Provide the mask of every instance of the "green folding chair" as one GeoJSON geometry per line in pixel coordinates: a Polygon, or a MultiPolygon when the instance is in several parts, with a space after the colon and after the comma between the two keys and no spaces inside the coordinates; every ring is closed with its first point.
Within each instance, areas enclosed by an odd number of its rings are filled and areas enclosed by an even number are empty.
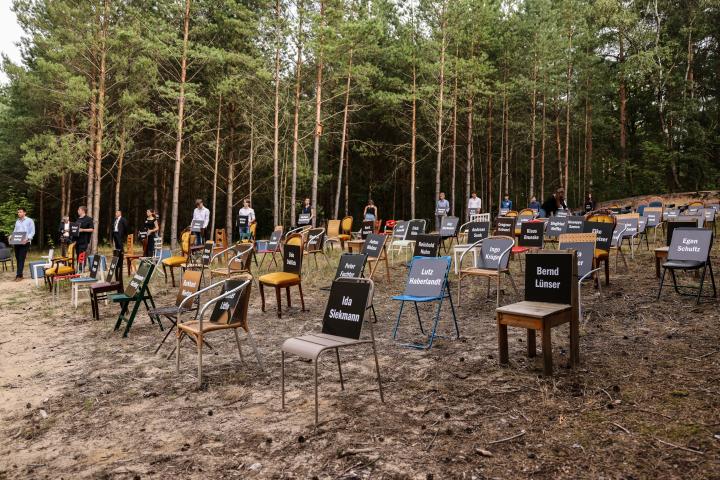
{"type": "MultiPolygon", "coordinates": [[[[149,289],[149,283],[156,264],[143,260],[137,271],[129,282],[123,293],[115,294],[109,297],[112,302],[120,304],[121,308],[119,315],[114,328],[115,331],[119,330],[124,320],[127,323],[122,337],[127,337],[130,329],[139,309],[141,303],[144,303],[147,311],[156,308],[154,301],[149,289]]],[[[155,323],[154,318],[150,316],[151,322],[155,323]]],[[[161,323],[159,328],[163,330],[161,323]]]]}

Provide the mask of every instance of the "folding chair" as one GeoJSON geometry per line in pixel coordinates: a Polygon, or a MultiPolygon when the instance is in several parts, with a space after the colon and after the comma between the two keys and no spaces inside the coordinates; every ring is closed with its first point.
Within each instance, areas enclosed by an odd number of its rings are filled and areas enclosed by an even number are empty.
{"type": "Polygon", "coordinates": [[[534,357],[536,353],[536,331],[541,330],[543,358],[543,375],[552,375],[553,367],[551,334],[552,328],[566,323],[570,323],[570,357],[571,365],[574,369],[579,362],[579,339],[577,261],[575,252],[555,251],[546,250],[527,255],[527,269],[525,277],[525,293],[523,301],[496,308],[496,314],[498,333],[499,363],[506,366],[509,362],[507,326],[512,326],[527,329],[527,349],[528,357],[534,357]]]}
{"type": "Polygon", "coordinates": [[[661,276],[660,267],[661,263],[667,259],[673,233],[675,228],[697,228],[697,223],[693,220],[688,221],[682,220],[676,221],[667,221],[666,238],[665,246],[656,248],[654,249],[656,276],[659,280],[661,276]]]}
{"type": "Polygon", "coordinates": [[[675,291],[681,295],[696,296],[696,304],[700,303],[700,298],[716,298],[717,294],[710,254],[712,247],[713,233],[710,229],[690,228],[675,228],[673,233],[666,263],[662,264],[663,271],[657,298],[660,298],[665,278],[666,271],[670,270],[675,291]],[[699,287],[695,287],[683,285],[678,285],[675,271],[698,271],[702,269],[699,287]],[[713,296],[702,295],[706,274],[709,270],[713,292],[713,296]],[[685,293],[689,291],[698,293],[685,293]]]}
{"type": "Polygon", "coordinates": [[[401,220],[397,221],[392,233],[387,243],[388,249],[388,253],[390,256],[391,263],[394,263],[392,253],[394,249],[393,245],[395,241],[400,240],[405,240],[407,232],[407,226],[408,222],[401,220]]]}
{"type": "Polygon", "coordinates": [[[276,229],[271,235],[270,239],[267,241],[260,240],[255,243],[255,253],[263,255],[257,269],[262,268],[265,258],[268,254],[271,256],[271,260],[277,268],[279,266],[275,257],[275,253],[281,253],[281,245],[280,243],[283,235],[282,226],[280,229],[276,229]]]}
{"type": "Polygon", "coordinates": [[[225,281],[220,295],[211,299],[200,307],[199,311],[194,320],[183,322],[182,318],[183,312],[179,313],[177,319],[176,369],[178,373],[180,366],[180,348],[182,340],[187,336],[195,341],[197,348],[198,382],[198,389],[202,386],[203,365],[202,360],[204,337],[213,332],[228,330],[233,330],[240,360],[244,362],[238,331],[239,327],[245,330],[246,336],[252,347],[261,370],[263,370],[262,362],[254,339],[249,329],[248,316],[248,310],[251,286],[251,279],[247,276],[243,278],[231,279],[225,281]],[[213,308],[209,319],[205,322],[205,314],[211,306],[213,308]]]}
{"type": "Polygon", "coordinates": [[[654,237],[653,242],[654,246],[657,242],[657,229],[661,226],[662,222],[662,208],[652,207],[648,207],[644,209],[642,216],[646,219],[645,220],[644,234],[647,241],[648,235],[648,230],[652,228],[654,237]]]}
{"type": "MultiPolygon", "coordinates": [[[[499,306],[501,292],[500,283],[500,279],[503,274],[508,276],[514,290],[517,295],[517,290],[511,273],[509,269],[509,261],[511,249],[514,245],[514,241],[511,237],[503,236],[492,236],[472,244],[471,249],[480,245],[480,255],[471,268],[461,268],[458,277],[458,307],[461,302],[461,284],[464,277],[469,276],[474,276],[487,278],[487,295],[489,298],[490,290],[490,284],[491,278],[495,278],[497,292],[496,305],[499,306]]],[[[463,259],[470,249],[463,253],[459,262],[462,266],[463,259]]]]}
{"type": "Polygon", "coordinates": [[[159,325],[162,325],[161,317],[165,317],[171,322],[171,326],[154,352],[156,354],[177,325],[177,317],[182,313],[197,310],[199,303],[199,295],[196,295],[201,286],[202,278],[202,271],[194,270],[185,270],[180,280],[180,286],[174,304],[166,306],[153,308],[148,311],[148,315],[155,318],[159,325]]]}
{"type": "Polygon", "coordinates": [[[164,275],[167,275],[166,267],[170,268],[170,274],[172,282],[172,286],[175,287],[174,272],[174,268],[181,268],[185,266],[191,251],[191,245],[193,245],[195,236],[189,229],[185,229],[181,234],[180,245],[180,251],[168,258],[161,260],[164,275]]]}
{"type": "Polygon", "coordinates": [[[447,254],[449,252],[449,248],[453,246],[453,241],[458,241],[458,233],[459,217],[451,216],[445,216],[442,220],[439,234],[441,239],[441,246],[447,254]],[[450,245],[447,247],[445,243],[447,239],[450,239],[450,245]]]}
{"type": "Polygon", "coordinates": [[[427,343],[408,343],[403,345],[413,348],[430,350],[436,337],[437,328],[444,299],[448,298],[450,304],[456,336],[458,340],[460,336],[455,310],[450,291],[448,277],[451,265],[451,259],[448,255],[444,257],[419,257],[413,258],[408,275],[408,280],[402,295],[392,297],[393,300],[401,302],[395,326],[393,332],[393,339],[397,340],[398,331],[405,302],[413,302],[421,334],[425,334],[418,307],[418,303],[437,303],[432,330],[428,337],[427,343]]]}
{"type": "Polygon", "coordinates": [[[460,227],[460,236],[463,240],[463,243],[453,246],[454,271],[457,276],[460,266],[459,257],[468,251],[471,251],[473,255],[473,265],[477,263],[477,255],[480,250],[480,246],[469,248],[474,244],[488,237],[489,233],[490,225],[489,221],[470,221],[460,227]]]}
{"type": "Polygon", "coordinates": [[[105,300],[107,304],[108,293],[121,293],[123,289],[122,275],[123,267],[123,255],[119,250],[115,250],[106,275],[104,281],[92,283],[88,287],[91,300],[92,319],[99,320],[99,300],[105,300]]]}
{"type": "Polygon", "coordinates": [[[94,283],[98,281],[98,276],[102,281],[102,271],[101,264],[104,263],[105,258],[100,255],[96,254],[91,256],[90,260],[90,267],[87,275],[83,275],[70,279],[71,291],[71,302],[74,308],[77,309],[78,303],[79,289],[83,286],[94,283]]]}
{"type": "Polygon", "coordinates": [[[370,234],[365,240],[361,253],[366,255],[367,261],[370,265],[370,273],[368,278],[372,279],[378,266],[382,262],[384,262],[386,277],[387,281],[390,282],[390,275],[387,250],[386,248],[387,236],[382,234],[370,234]]]}
{"type": "MultiPolygon", "coordinates": [[[[632,233],[626,237],[625,233],[628,228],[628,223],[622,223],[618,222],[615,226],[612,237],[610,248],[611,251],[615,250],[616,270],[616,274],[618,270],[619,256],[623,260],[626,270],[629,268],[626,258],[622,249],[622,243],[625,238],[630,239],[636,234],[632,233]]],[[[632,252],[632,241],[630,244],[632,252]]]]}
{"type": "Polygon", "coordinates": [[[372,304],[374,286],[372,280],[361,278],[336,279],[333,283],[323,319],[322,333],[304,335],[286,340],[281,347],[281,407],[285,409],[285,354],[296,355],[313,363],[314,371],[315,423],[316,427],[319,419],[318,384],[318,361],[321,354],[328,350],[335,350],[341,389],[345,390],[339,352],[340,348],[348,348],[368,344],[372,346],[381,403],[384,401],[379,365],[372,322],[369,322],[370,339],[360,339],[368,304],[372,304]]]}
{"type": "Polygon", "coordinates": [[[264,285],[270,286],[275,289],[277,304],[277,314],[278,318],[282,318],[281,295],[281,289],[285,288],[287,297],[288,307],[291,307],[290,286],[298,286],[301,302],[301,310],[305,312],[305,307],[301,284],[302,280],[303,246],[302,235],[296,234],[287,238],[283,250],[283,271],[265,274],[259,277],[258,281],[261,297],[262,311],[265,312],[265,304],[264,285]]]}
{"type": "MultiPolygon", "coordinates": [[[[113,294],[108,297],[114,303],[119,303],[121,308],[114,329],[115,331],[119,330],[123,322],[126,322],[126,327],[123,333],[123,337],[127,337],[139,309],[141,303],[144,303],[147,311],[155,307],[154,301],[149,289],[149,284],[155,265],[147,261],[142,261],[137,271],[131,279],[123,293],[113,294]],[[132,302],[132,308],[129,307],[132,302]]],[[[154,317],[150,316],[151,322],[155,323],[154,317]]],[[[161,332],[163,329],[162,324],[160,326],[161,332]]]]}

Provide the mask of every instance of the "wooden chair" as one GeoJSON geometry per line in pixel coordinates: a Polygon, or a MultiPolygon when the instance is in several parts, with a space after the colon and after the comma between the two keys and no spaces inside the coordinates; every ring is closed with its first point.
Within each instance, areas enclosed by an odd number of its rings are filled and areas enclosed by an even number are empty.
{"type": "Polygon", "coordinates": [[[340,229],[340,233],[337,238],[343,243],[351,239],[352,235],[353,216],[346,216],[341,220],[340,229]]]}
{"type": "Polygon", "coordinates": [[[335,242],[340,244],[340,249],[344,251],[344,241],[339,238],[341,221],[336,219],[334,220],[328,220],[327,225],[327,233],[326,244],[330,246],[333,250],[335,242]]]}
{"type": "Polygon", "coordinates": [[[133,261],[139,260],[142,256],[141,254],[135,254],[134,234],[129,234],[127,238],[126,251],[123,256],[127,264],[127,268],[128,276],[132,275],[132,265],[133,261]]]}
{"type": "Polygon", "coordinates": [[[171,322],[171,326],[154,352],[156,354],[177,325],[177,318],[180,314],[197,310],[199,303],[199,296],[195,294],[200,290],[202,278],[202,271],[194,270],[186,270],[182,274],[178,291],[174,304],[150,309],[147,314],[154,318],[162,326],[161,317],[164,317],[171,322]]]}
{"type": "Polygon", "coordinates": [[[465,255],[474,247],[481,246],[480,255],[473,267],[460,269],[458,277],[458,306],[460,306],[461,300],[461,285],[463,278],[469,276],[487,278],[487,294],[489,297],[491,277],[495,279],[497,292],[496,305],[499,306],[501,292],[500,283],[503,274],[508,276],[513,288],[517,295],[517,290],[513,278],[509,269],[509,261],[511,249],[514,245],[514,239],[506,236],[490,236],[471,245],[470,249],[462,254],[459,262],[462,266],[462,261],[465,255]]]}
{"type": "Polygon", "coordinates": [[[596,265],[604,264],[605,280],[605,284],[607,287],[610,283],[610,268],[609,259],[612,246],[612,238],[616,222],[615,217],[607,213],[601,212],[593,212],[587,216],[584,228],[584,233],[596,233],[597,239],[595,254],[594,259],[596,265]],[[607,227],[599,224],[611,225],[611,227],[607,227]],[[610,234],[607,235],[609,229],[610,234]]]}
{"type": "Polygon", "coordinates": [[[170,257],[161,261],[163,272],[167,277],[166,267],[170,268],[170,275],[172,282],[172,286],[175,287],[174,272],[175,268],[183,268],[186,264],[190,255],[191,246],[194,242],[194,234],[191,233],[189,229],[185,229],[181,234],[180,247],[180,251],[170,257]]]}
{"type": "Polygon", "coordinates": [[[95,320],[99,320],[99,300],[105,300],[107,304],[108,293],[121,293],[123,290],[123,282],[122,278],[123,266],[123,254],[116,250],[113,255],[104,281],[91,284],[88,288],[90,292],[92,316],[95,320]]]}
{"type": "Polygon", "coordinates": [[[229,245],[228,244],[227,233],[226,229],[219,229],[219,228],[215,230],[213,241],[214,239],[214,245],[212,253],[213,257],[218,252],[227,249],[229,245]]]}
{"type": "MultiPolygon", "coordinates": [[[[152,296],[149,289],[149,283],[155,266],[152,262],[142,261],[137,271],[130,280],[124,292],[108,296],[113,303],[119,303],[121,308],[114,329],[115,331],[119,330],[123,322],[126,322],[126,327],[123,333],[123,337],[127,337],[139,309],[141,303],[144,303],[147,311],[156,307],[152,296]]],[[[154,317],[150,317],[152,323],[155,323],[154,317]]]]}
{"type": "Polygon", "coordinates": [[[70,275],[75,273],[75,242],[68,244],[67,251],[67,255],[65,256],[54,257],[50,259],[51,266],[45,270],[44,280],[50,291],[52,292],[53,288],[53,276],[70,275]]]}
{"type": "Polygon", "coordinates": [[[264,285],[274,287],[277,301],[277,315],[280,319],[282,315],[281,298],[281,289],[285,288],[287,297],[288,307],[291,307],[290,287],[294,286],[298,286],[301,302],[301,310],[305,312],[305,307],[301,284],[302,278],[303,244],[303,239],[301,234],[295,234],[288,237],[285,242],[283,250],[283,271],[265,274],[259,277],[258,281],[261,297],[262,311],[265,312],[265,304],[264,285]]]}
{"type": "Polygon", "coordinates": [[[202,305],[195,319],[183,323],[182,318],[183,312],[179,313],[177,318],[176,371],[179,372],[180,366],[180,348],[182,340],[186,337],[193,339],[197,347],[198,388],[202,387],[203,373],[202,354],[206,336],[213,332],[232,330],[234,334],[239,356],[243,364],[244,360],[237,329],[245,330],[247,338],[253,349],[262,372],[263,369],[262,362],[253,337],[249,328],[248,313],[251,285],[251,279],[248,275],[240,278],[226,280],[212,285],[215,287],[222,283],[223,287],[221,294],[202,305]],[[211,306],[213,308],[209,318],[206,322],[205,315],[211,306]]]}
{"type": "Polygon", "coordinates": [[[334,280],[326,308],[321,333],[304,335],[286,340],[281,347],[281,407],[285,409],[285,354],[294,354],[313,363],[314,371],[315,423],[316,427],[319,419],[318,384],[318,359],[324,351],[335,350],[339,373],[341,390],[344,390],[344,385],[339,350],[368,344],[372,347],[381,402],[384,401],[379,365],[372,322],[369,321],[370,339],[361,339],[361,332],[368,307],[372,302],[374,288],[372,280],[360,278],[343,278],[334,280]],[[342,317],[333,312],[343,312],[342,317]]]}
{"type": "Polygon", "coordinates": [[[315,228],[308,231],[308,235],[307,240],[304,244],[304,250],[303,252],[304,256],[313,258],[315,263],[315,267],[318,268],[317,255],[322,255],[325,259],[328,266],[329,266],[329,261],[326,254],[325,249],[326,236],[324,228],[315,228]]]}
{"type": "Polygon", "coordinates": [[[250,270],[253,250],[253,245],[249,243],[240,243],[218,253],[212,258],[211,264],[218,258],[223,257],[231,252],[232,256],[225,267],[210,268],[210,273],[211,281],[217,277],[232,277],[237,275],[246,274],[252,275],[250,270]]]}
{"type": "Polygon", "coordinates": [[[579,362],[579,339],[577,261],[575,251],[545,251],[529,254],[527,258],[528,267],[525,279],[525,296],[523,301],[496,308],[496,314],[498,333],[499,363],[506,366],[509,362],[507,327],[511,326],[527,329],[527,350],[529,358],[536,356],[536,331],[541,331],[543,358],[543,375],[552,375],[553,367],[551,333],[553,328],[566,323],[570,323],[570,357],[571,365],[574,369],[579,362]]]}

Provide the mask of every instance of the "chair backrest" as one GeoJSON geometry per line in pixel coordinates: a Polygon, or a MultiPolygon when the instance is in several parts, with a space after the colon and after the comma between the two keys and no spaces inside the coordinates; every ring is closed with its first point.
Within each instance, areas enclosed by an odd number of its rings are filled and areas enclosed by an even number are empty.
{"type": "Polygon", "coordinates": [[[490,226],[490,221],[471,221],[464,225],[466,226],[465,230],[467,233],[467,244],[473,244],[478,241],[487,238],[489,234],[490,226]]]}
{"type": "Polygon", "coordinates": [[[441,237],[453,237],[457,235],[458,228],[459,224],[459,217],[453,216],[444,216],[441,222],[441,227],[439,233],[441,237]]]}
{"type": "Polygon", "coordinates": [[[303,238],[303,234],[299,233],[293,233],[291,234],[289,233],[285,240],[285,245],[293,245],[298,246],[302,248],[304,243],[303,238]]]}
{"type": "Polygon", "coordinates": [[[518,212],[514,210],[509,210],[502,216],[508,217],[517,218],[518,214],[518,212]]]}
{"type": "Polygon", "coordinates": [[[688,203],[688,209],[693,208],[703,208],[704,206],[704,202],[700,201],[693,201],[688,203]]]}
{"type": "Polygon", "coordinates": [[[525,208],[520,211],[517,216],[517,223],[521,224],[532,220],[535,218],[535,211],[529,208],[525,208]]]}
{"type": "Polygon", "coordinates": [[[223,285],[220,295],[209,301],[214,303],[212,312],[210,316],[209,322],[213,324],[226,325],[237,323],[241,323],[242,328],[248,331],[247,320],[247,314],[250,296],[251,280],[250,275],[226,280],[223,285]]]}
{"type": "Polygon", "coordinates": [[[360,232],[361,238],[365,239],[367,236],[375,232],[375,222],[372,220],[366,220],[362,222],[362,224],[360,232]]]}
{"type": "Polygon", "coordinates": [[[325,241],[325,228],[315,228],[309,230],[308,235],[308,239],[306,245],[306,251],[322,251],[324,247],[325,241]]]}
{"type": "Polygon", "coordinates": [[[444,290],[447,284],[447,276],[450,269],[451,261],[450,257],[445,256],[443,257],[414,257],[412,260],[405,289],[403,295],[415,297],[439,298],[444,294],[444,290]]]}
{"type": "Polygon", "coordinates": [[[599,212],[592,212],[586,217],[586,221],[590,222],[609,223],[615,225],[616,222],[615,217],[607,213],[599,212]]]}
{"type": "Polygon", "coordinates": [[[662,221],[662,208],[648,207],[644,209],[642,214],[646,219],[646,228],[648,227],[652,228],[658,226],[662,221]]]}
{"type": "Polygon", "coordinates": [[[514,233],[515,228],[516,218],[507,216],[503,217],[498,217],[496,220],[496,224],[495,235],[514,237],[514,233]]]}
{"type": "Polygon", "coordinates": [[[584,233],[590,233],[595,234],[595,243],[596,249],[601,250],[608,253],[612,244],[614,227],[612,223],[602,222],[586,221],[584,225],[584,233]]]}
{"type": "Polygon", "coordinates": [[[703,214],[705,222],[714,222],[716,217],[717,213],[715,209],[709,206],[703,209],[703,214]]]}
{"type": "Polygon", "coordinates": [[[70,265],[74,265],[74,258],[76,242],[73,242],[68,245],[67,251],[67,255],[66,256],[69,260],[67,263],[70,265]]]}
{"type": "Polygon", "coordinates": [[[679,216],[680,214],[679,209],[675,208],[669,208],[663,211],[663,220],[669,221],[676,220],[679,216]]]}
{"type": "Polygon", "coordinates": [[[284,247],[283,260],[283,272],[299,275],[301,274],[302,269],[303,251],[301,246],[294,244],[286,243],[284,247]]]}
{"type": "Polygon", "coordinates": [[[627,237],[635,235],[639,232],[639,215],[636,213],[631,213],[629,214],[624,214],[616,215],[616,230],[619,230],[621,225],[624,225],[625,230],[622,234],[623,237],[627,237]]]}
{"type": "Polygon", "coordinates": [[[114,278],[116,274],[118,275],[116,281],[119,282],[121,281],[122,273],[122,262],[123,254],[118,250],[114,250],[112,258],[108,270],[105,281],[112,284],[114,278]]]}
{"type": "Polygon", "coordinates": [[[524,299],[530,301],[577,306],[577,273],[578,265],[575,251],[562,251],[544,250],[536,253],[530,253],[526,257],[525,292],[524,299]]]}
{"type": "Polygon", "coordinates": [[[372,304],[373,286],[372,280],[360,278],[340,278],[333,281],[323,319],[322,330],[323,334],[336,336],[355,340],[359,340],[364,322],[364,317],[368,308],[372,304]]]}
{"type": "Polygon", "coordinates": [[[654,197],[648,202],[648,206],[651,207],[658,207],[662,208],[664,204],[664,203],[662,199],[658,197],[654,197]]]}
{"type": "Polygon", "coordinates": [[[567,220],[566,224],[565,233],[583,233],[585,218],[584,216],[569,216],[565,218],[567,220]]]}
{"type": "Polygon", "coordinates": [[[644,214],[644,212],[647,207],[647,205],[643,204],[639,204],[641,205],[638,205],[636,210],[638,214],[642,217],[644,214]]]}
{"type": "Polygon", "coordinates": [[[327,233],[328,237],[332,238],[337,237],[340,233],[340,227],[341,221],[339,220],[328,220],[327,229],[327,233]]]}
{"type": "Polygon", "coordinates": [[[353,217],[351,216],[345,216],[341,221],[340,227],[342,235],[343,234],[348,234],[352,231],[353,217]]]}
{"type": "Polygon", "coordinates": [[[367,258],[371,258],[375,259],[380,258],[386,241],[388,237],[382,234],[374,234],[374,233],[367,236],[363,245],[361,253],[367,256],[367,258]]]}
{"type": "Polygon", "coordinates": [[[423,219],[414,219],[409,221],[407,227],[407,231],[405,239],[414,241],[417,236],[425,233],[426,225],[426,221],[423,219]]]}
{"type": "MultiPolygon", "coordinates": [[[[153,241],[154,241],[154,249],[152,259],[153,263],[158,264],[162,261],[163,255],[163,240],[161,236],[156,236],[153,241]]],[[[189,254],[189,244],[188,246],[188,256],[189,254]]]]}
{"type": "Polygon", "coordinates": [[[271,235],[269,241],[267,245],[267,251],[278,251],[280,247],[280,242],[282,238],[283,230],[274,230],[271,235]]]}
{"type": "Polygon", "coordinates": [[[228,273],[247,272],[250,270],[252,257],[253,245],[250,243],[242,243],[234,246],[235,255],[228,262],[228,273]]]}
{"type": "Polygon", "coordinates": [[[413,257],[435,257],[438,255],[441,241],[441,236],[439,235],[427,234],[417,235],[414,247],[413,257]]]}
{"type": "Polygon", "coordinates": [[[359,254],[343,253],[340,258],[337,270],[334,278],[359,278],[363,276],[364,269],[367,258],[367,255],[363,253],[359,254]]]}
{"type": "Polygon", "coordinates": [[[8,260],[12,258],[12,249],[6,247],[4,248],[0,248],[0,260],[8,260]]]}
{"type": "Polygon", "coordinates": [[[136,272],[130,280],[124,292],[127,297],[134,298],[143,294],[155,266],[153,263],[146,261],[142,261],[136,272]]]}
{"type": "Polygon", "coordinates": [[[180,244],[182,255],[186,256],[190,255],[189,254],[191,243],[191,234],[190,230],[184,230],[181,235],[181,240],[180,244]]]}
{"type": "Polygon", "coordinates": [[[211,241],[206,241],[203,248],[201,256],[201,266],[205,267],[209,266],[211,262],[213,254],[213,251],[215,247],[215,242],[211,241]]]}
{"type": "Polygon", "coordinates": [[[127,237],[126,247],[129,255],[134,255],[134,235],[130,233],[127,237]]]}
{"type": "Polygon", "coordinates": [[[567,233],[560,235],[558,248],[561,250],[572,250],[576,251],[578,264],[577,275],[581,278],[588,274],[593,268],[594,253],[596,246],[596,233],[567,233]]]}
{"type": "Polygon", "coordinates": [[[100,254],[95,254],[91,256],[90,263],[89,278],[97,278],[98,273],[100,269],[103,258],[100,254]]]}
{"type": "Polygon", "coordinates": [[[518,245],[522,247],[543,249],[544,231],[545,226],[543,221],[531,221],[522,224],[520,234],[518,238],[518,245]]]}
{"type": "Polygon", "coordinates": [[[219,228],[215,230],[214,238],[215,246],[223,249],[228,248],[227,233],[225,228],[219,229],[219,228]]]}
{"type": "Polygon", "coordinates": [[[186,270],[182,276],[178,293],[176,299],[176,306],[180,306],[181,302],[186,298],[197,292],[200,286],[202,278],[202,272],[195,270],[186,270]]]}
{"type": "Polygon", "coordinates": [[[392,235],[393,239],[404,240],[408,231],[407,226],[408,226],[408,222],[401,220],[396,222],[392,235]]]}
{"type": "Polygon", "coordinates": [[[397,223],[397,221],[393,219],[389,219],[385,221],[385,226],[383,232],[386,233],[392,233],[397,223]]]}
{"type": "Polygon", "coordinates": [[[709,260],[710,251],[712,247],[712,239],[713,233],[711,229],[695,228],[675,228],[672,237],[668,253],[668,260],[695,261],[704,262],[709,260]]]}
{"type": "Polygon", "coordinates": [[[667,228],[666,245],[670,246],[673,235],[673,233],[676,228],[698,228],[697,223],[693,220],[680,220],[676,221],[671,221],[667,222],[667,228]]]}
{"type": "Polygon", "coordinates": [[[514,238],[507,236],[490,236],[483,241],[480,254],[477,259],[476,268],[489,269],[495,270],[507,268],[510,256],[510,251],[514,245],[514,238]]]}

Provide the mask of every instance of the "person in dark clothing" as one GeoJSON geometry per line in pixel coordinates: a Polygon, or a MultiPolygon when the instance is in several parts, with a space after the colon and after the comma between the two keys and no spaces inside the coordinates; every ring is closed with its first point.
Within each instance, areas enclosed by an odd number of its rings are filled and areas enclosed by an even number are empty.
{"type": "Polygon", "coordinates": [[[128,223],[126,219],[122,216],[122,212],[118,209],[115,213],[115,217],[113,220],[112,236],[115,249],[121,251],[119,252],[124,252],[123,245],[124,247],[124,240],[126,237],[128,229],[128,223]]]}
{"type": "Polygon", "coordinates": [[[557,200],[556,193],[554,193],[542,204],[541,209],[544,210],[546,218],[552,216],[556,214],[559,206],[557,200]]]}
{"type": "Polygon", "coordinates": [[[154,255],[155,247],[155,240],[157,233],[159,230],[159,225],[157,220],[152,209],[148,209],[146,212],[147,217],[143,227],[147,234],[145,246],[144,256],[148,257],[152,257],[154,255]]]}
{"type": "Polygon", "coordinates": [[[565,192],[563,188],[559,188],[556,195],[558,206],[561,209],[567,210],[567,206],[565,196],[565,192]]]}
{"type": "Polygon", "coordinates": [[[78,225],[78,235],[76,241],[76,251],[77,255],[87,251],[94,231],[94,222],[92,218],[87,215],[87,206],[80,206],[77,211],[78,213],[78,218],[76,222],[78,225]]]}
{"type": "Polygon", "coordinates": [[[592,192],[588,192],[584,203],[584,209],[585,213],[588,213],[593,211],[596,210],[596,202],[592,196],[592,192]]]}
{"type": "Polygon", "coordinates": [[[65,257],[67,253],[67,248],[69,244],[73,241],[71,231],[71,223],[68,216],[63,216],[58,228],[59,236],[59,242],[61,246],[61,256],[65,257]]]}

